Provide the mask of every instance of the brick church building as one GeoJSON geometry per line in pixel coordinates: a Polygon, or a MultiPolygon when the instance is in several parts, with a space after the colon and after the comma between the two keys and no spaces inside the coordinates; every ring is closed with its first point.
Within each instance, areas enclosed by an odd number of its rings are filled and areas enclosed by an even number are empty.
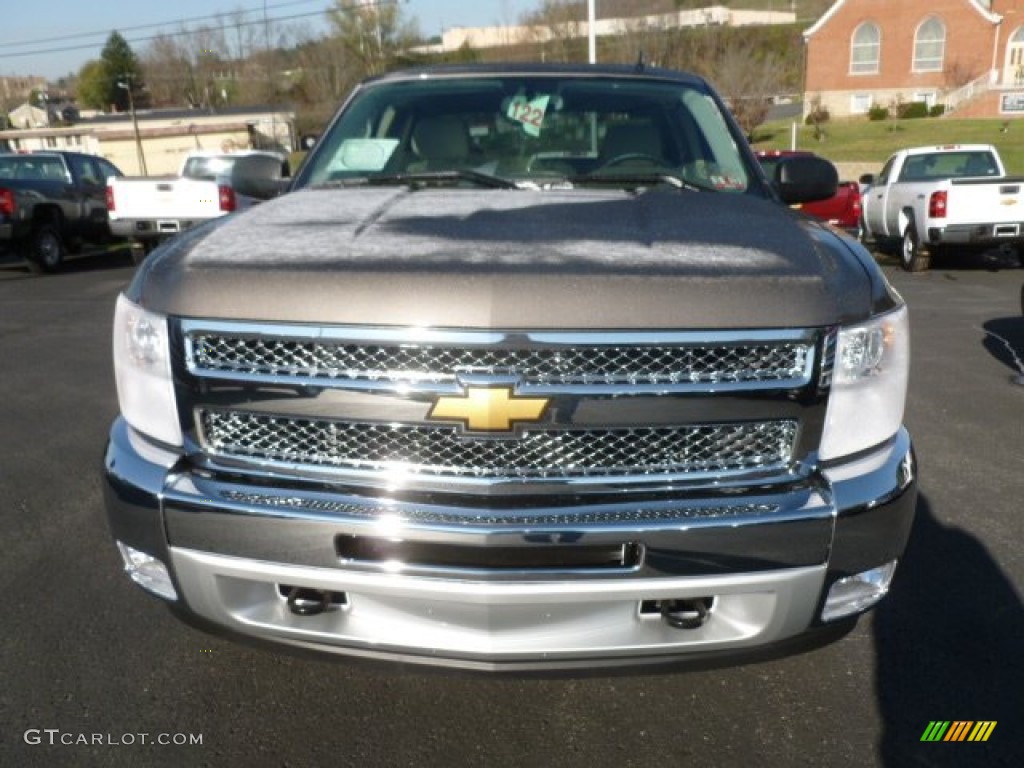
{"type": "Polygon", "coordinates": [[[941,104],[959,117],[1024,117],[1024,0],[837,0],[815,24],[804,32],[806,47],[805,112],[818,102],[835,118],[865,114],[874,105],[889,106],[896,102],[924,101],[930,105],[941,104]]]}

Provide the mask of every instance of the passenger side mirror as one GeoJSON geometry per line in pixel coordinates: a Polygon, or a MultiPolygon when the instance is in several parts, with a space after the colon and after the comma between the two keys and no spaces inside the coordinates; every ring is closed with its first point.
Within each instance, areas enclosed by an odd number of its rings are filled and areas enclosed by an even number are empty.
{"type": "Polygon", "coordinates": [[[869,186],[875,184],[875,178],[874,174],[867,173],[860,176],[858,180],[860,184],[869,186]]]}

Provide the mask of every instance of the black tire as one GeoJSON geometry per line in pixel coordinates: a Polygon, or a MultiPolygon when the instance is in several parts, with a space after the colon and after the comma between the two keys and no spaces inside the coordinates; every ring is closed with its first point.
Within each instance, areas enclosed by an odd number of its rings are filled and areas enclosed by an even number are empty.
{"type": "Polygon", "coordinates": [[[909,272],[922,272],[928,270],[930,266],[930,255],[922,247],[914,224],[910,222],[904,232],[900,258],[902,268],[909,272]]]}
{"type": "Polygon", "coordinates": [[[56,227],[49,224],[37,226],[31,237],[27,258],[30,269],[35,272],[53,273],[59,269],[66,255],[66,247],[56,227]]]}
{"type": "Polygon", "coordinates": [[[150,249],[147,248],[143,242],[134,241],[129,245],[129,254],[130,260],[133,265],[137,266],[143,262],[150,249]]]}
{"type": "Polygon", "coordinates": [[[148,255],[161,245],[164,239],[140,239],[131,241],[129,249],[129,254],[132,264],[137,266],[143,262],[148,255]]]}

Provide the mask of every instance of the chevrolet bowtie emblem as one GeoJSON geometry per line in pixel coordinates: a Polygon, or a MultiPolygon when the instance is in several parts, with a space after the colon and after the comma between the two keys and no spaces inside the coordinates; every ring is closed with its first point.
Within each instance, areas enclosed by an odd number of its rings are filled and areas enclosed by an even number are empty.
{"type": "Polygon", "coordinates": [[[429,414],[430,419],[460,421],[471,431],[510,432],[515,422],[540,420],[550,402],[548,398],[515,397],[510,387],[495,388],[469,387],[463,396],[439,396],[429,414]]]}

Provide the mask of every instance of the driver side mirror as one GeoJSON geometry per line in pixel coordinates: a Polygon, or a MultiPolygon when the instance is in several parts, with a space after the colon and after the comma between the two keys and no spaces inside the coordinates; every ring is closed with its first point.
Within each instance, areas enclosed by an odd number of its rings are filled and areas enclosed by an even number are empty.
{"type": "Polygon", "coordinates": [[[832,163],[820,157],[809,155],[799,155],[783,158],[776,166],[773,179],[773,185],[783,202],[790,205],[827,199],[835,195],[838,187],[838,172],[832,163]]]}
{"type": "Polygon", "coordinates": [[[238,158],[232,166],[230,182],[235,191],[242,195],[260,200],[267,200],[282,194],[290,184],[290,180],[287,176],[287,163],[280,158],[264,155],[253,155],[238,158]]]}

